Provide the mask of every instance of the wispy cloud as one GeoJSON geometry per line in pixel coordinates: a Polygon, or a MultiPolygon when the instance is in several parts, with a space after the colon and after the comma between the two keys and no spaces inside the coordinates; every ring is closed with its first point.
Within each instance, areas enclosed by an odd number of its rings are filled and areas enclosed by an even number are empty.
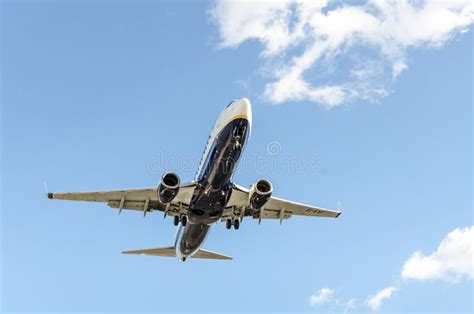
{"type": "Polygon", "coordinates": [[[473,248],[474,244],[474,226],[463,228],[458,228],[449,233],[442,241],[435,252],[426,256],[420,251],[416,251],[404,264],[401,272],[402,278],[406,279],[427,280],[432,279],[459,280],[463,278],[474,279],[474,252],[473,248]]]}
{"type": "Polygon", "coordinates": [[[346,313],[352,310],[356,309],[357,305],[357,300],[354,298],[350,298],[346,303],[344,307],[343,313],[346,313]]]}
{"type": "Polygon", "coordinates": [[[316,1],[294,0],[272,1],[242,1],[216,0],[209,14],[218,29],[221,48],[234,48],[247,41],[255,40],[264,45],[260,55],[263,60],[269,80],[265,85],[264,96],[268,101],[275,103],[309,100],[330,108],[357,99],[372,101],[389,94],[392,81],[408,68],[407,57],[411,49],[422,47],[441,47],[457,33],[465,32],[474,21],[474,11],[471,0],[434,1],[430,0],[399,0],[395,1],[367,0],[357,5],[352,1],[336,1],[324,0],[316,1]]]}
{"type": "Polygon", "coordinates": [[[379,291],[374,295],[370,297],[366,300],[366,303],[371,310],[375,311],[379,310],[383,302],[391,298],[393,294],[397,292],[399,290],[398,289],[392,286],[383,289],[379,291]]]}
{"type": "Polygon", "coordinates": [[[345,313],[356,308],[357,306],[356,299],[352,298],[347,301],[343,301],[339,299],[336,295],[336,290],[331,288],[326,287],[319,290],[309,297],[309,302],[312,307],[316,307],[324,305],[328,305],[333,308],[341,310],[345,313]]]}
{"type": "Polygon", "coordinates": [[[392,286],[383,289],[379,291],[374,295],[370,296],[366,298],[365,302],[358,303],[356,298],[351,298],[347,300],[342,299],[336,295],[336,290],[331,288],[323,288],[318,291],[309,297],[309,302],[312,307],[319,307],[324,305],[341,312],[343,313],[347,313],[351,311],[359,309],[363,306],[372,310],[375,311],[379,310],[381,306],[384,301],[389,299],[396,291],[397,293],[397,288],[392,286]]]}
{"type": "MultiPolygon", "coordinates": [[[[442,241],[435,252],[425,257],[421,252],[417,251],[404,263],[401,272],[401,277],[406,280],[411,279],[421,280],[436,279],[443,279],[454,282],[464,279],[474,279],[474,226],[462,228],[457,228],[450,232],[442,241]]],[[[337,308],[345,313],[362,307],[363,305],[373,311],[378,311],[382,307],[383,303],[394,296],[403,286],[403,281],[397,284],[386,287],[365,299],[365,302],[357,302],[357,298],[351,298],[347,301],[340,300],[334,289],[328,288],[321,289],[316,293],[310,297],[310,304],[313,306],[324,304],[330,304],[337,308]]]]}
{"type": "Polygon", "coordinates": [[[310,297],[310,303],[313,307],[314,306],[326,303],[330,301],[333,297],[334,293],[334,290],[329,288],[322,288],[310,297]]]}

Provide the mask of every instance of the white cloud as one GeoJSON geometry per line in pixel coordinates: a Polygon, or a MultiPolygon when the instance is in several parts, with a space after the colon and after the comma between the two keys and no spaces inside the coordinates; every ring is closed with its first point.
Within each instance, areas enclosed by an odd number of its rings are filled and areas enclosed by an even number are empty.
{"type": "Polygon", "coordinates": [[[255,40],[263,44],[262,56],[271,81],[265,85],[264,97],[274,103],[309,100],[330,108],[355,99],[375,100],[388,94],[391,82],[403,71],[407,69],[407,55],[410,49],[420,47],[441,47],[456,33],[465,32],[474,20],[474,12],[471,0],[388,0],[367,0],[358,5],[352,2],[322,0],[316,1],[294,0],[271,1],[266,0],[254,1],[216,0],[209,15],[217,26],[221,40],[220,46],[224,48],[237,47],[245,41],[255,40]]]}
{"type": "MultiPolygon", "coordinates": [[[[457,281],[464,278],[470,279],[474,279],[474,226],[462,228],[456,228],[445,237],[435,252],[425,257],[421,252],[417,251],[406,261],[402,268],[401,275],[403,279],[415,279],[419,280],[436,279],[444,279],[450,281],[457,281]]],[[[310,304],[314,306],[326,303],[330,303],[339,308],[345,313],[351,310],[358,308],[362,304],[357,304],[357,299],[351,298],[347,302],[339,300],[335,295],[335,290],[328,288],[323,288],[310,297],[310,304]]],[[[399,284],[398,287],[392,286],[387,287],[370,296],[365,300],[364,304],[373,311],[378,311],[381,307],[383,302],[389,299],[399,291],[399,284]]]]}
{"type": "Polygon", "coordinates": [[[311,306],[315,307],[323,304],[332,306],[332,308],[341,310],[344,313],[346,313],[357,308],[357,300],[354,298],[352,298],[347,301],[341,301],[336,295],[336,290],[329,288],[322,288],[311,296],[309,299],[311,306]]]}
{"type": "Polygon", "coordinates": [[[402,268],[401,274],[403,278],[408,279],[425,280],[432,279],[459,280],[464,278],[474,279],[474,273],[473,257],[474,235],[474,226],[463,228],[458,228],[449,233],[443,240],[438,247],[436,251],[429,255],[425,256],[420,251],[416,251],[405,263],[402,268]]]}
{"type": "Polygon", "coordinates": [[[310,303],[313,307],[314,306],[326,303],[330,301],[334,295],[334,290],[329,288],[322,288],[317,292],[310,297],[310,303]]]}
{"type": "Polygon", "coordinates": [[[373,296],[368,298],[366,301],[367,305],[371,310],[375,311],[379,310],[381,306],[383,301],[390,299],[394,293],[398,291],[396,287],[390,286],[392,287],[387,287],[383,289],[378,292],[373,296]]]}
{"type": "Polygon", "coordinates": [[[354,310],[357,306],[357,300],[354,298],[350,298],[345,305],[343,312],[344,313],[346,313],[350,311],[350,310],[354,310]]]}

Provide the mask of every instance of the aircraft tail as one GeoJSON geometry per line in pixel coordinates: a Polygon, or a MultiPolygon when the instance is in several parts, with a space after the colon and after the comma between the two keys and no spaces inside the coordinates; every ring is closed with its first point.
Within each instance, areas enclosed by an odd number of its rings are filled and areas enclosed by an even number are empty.
{"type": "MultiPolygon", "coordinates": [[[[155,256],[176,257],[176,247],[172,246],[174,247],[169,247],[157,248],[137,250],[123,251],[122,254],[127,254],[146,255],[155,256]]],[[[224,260],[232,260],[232,257],[218,253],[202,249],[200,249],[194,254],[189,257],[194,258],[213,259],[224,260]]]]}

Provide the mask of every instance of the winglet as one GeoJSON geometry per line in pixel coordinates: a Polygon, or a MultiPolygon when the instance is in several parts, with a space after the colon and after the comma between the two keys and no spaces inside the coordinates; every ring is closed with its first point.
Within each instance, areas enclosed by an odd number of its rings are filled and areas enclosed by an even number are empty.
{"type": "Polygon", "coordinates": [[[342,211],[342,206],[340,201],[338,201],[337,204],[337,210],[340,212],[334,217],[337,218],[341,215],[343,210],[342,211]]]}
{"type": "Polygon", "coordinates": [[[48,190],[47,186],[46,181],[43,182],[44,186],[45,194],[47,195],[48,199],[53,199],[53,194],[52,192],[48,192],[48,190]]]}

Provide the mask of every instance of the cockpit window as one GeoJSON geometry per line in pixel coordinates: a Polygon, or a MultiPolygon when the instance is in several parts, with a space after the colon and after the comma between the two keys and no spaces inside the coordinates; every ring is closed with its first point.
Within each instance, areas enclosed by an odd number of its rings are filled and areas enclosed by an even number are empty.
{"type": "Polygon", "coordinates": [[[227,108],[231,106],[234,102],[235,101],[231,101],[226,107],[227,108]]]}

